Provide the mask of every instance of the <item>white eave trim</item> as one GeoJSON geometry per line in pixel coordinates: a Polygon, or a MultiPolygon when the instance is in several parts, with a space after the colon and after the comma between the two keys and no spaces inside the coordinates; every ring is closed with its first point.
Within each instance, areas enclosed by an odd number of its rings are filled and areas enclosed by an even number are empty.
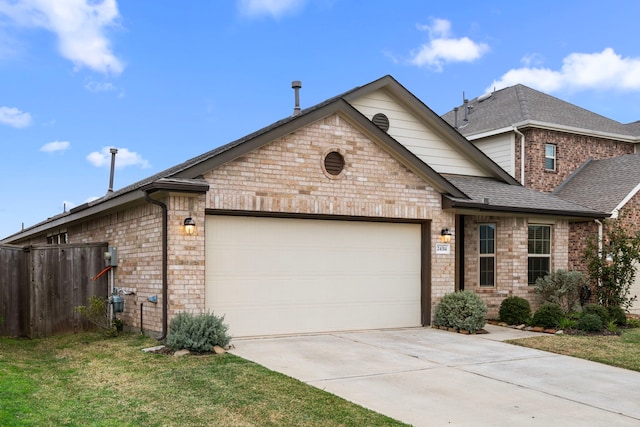
{"type": "Polygon", "coordinates": [[[640,183],[630,191],[624,199],[616,206],[612,212],[611,218],[617,218],[620,210],[621,209],[640,191],[640,183]]]}
{"type": "Polygon", "coordinates": [[[466,136],[467,139],[471,141],[472,140],[480,139],[489,137],[502,134],[504,133],[513,132],[513,126],[509,126],[502,128],[493,130],[480,133],[466,136]]]}
{"type": "Polygon", "coordinates": [[[466,135],[466,138],[471,141],[472,140],[480,139],[497,135],[509,132],[513,132],[513,128],[521,129],[527,127],[532,127],[569,133],[603,138],[616,140],[635,144],[640,143],[640,136],[635,136],[605,132],[575,127],[561,125],[552,123],[533,120],[527,120],[510,126],[474,134],[466,135]]]}

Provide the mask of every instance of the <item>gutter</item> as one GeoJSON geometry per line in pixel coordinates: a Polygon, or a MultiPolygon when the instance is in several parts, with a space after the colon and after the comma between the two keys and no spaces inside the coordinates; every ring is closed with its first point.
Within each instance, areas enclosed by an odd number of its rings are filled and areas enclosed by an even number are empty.
{"type": "Polygon", "coordinates": [[[161,341],[166,338],[168,327],[168,210],[166,204],[157,200],[151,198],[148,191],[144,191],[145,200],[160,207],[162,210],[162,285],[162,334],[156,340],[161,341]]]}
{"type": "Polygon", "coordinates": [[[609,217],[606,213],[594,211],[590,212],[581,211],[559,210],[547,209],[524,207],[510,206],[490,205],[480,201],[467,201],[455,200],[443,195],[442,200],[442,205],[443,209],[467,209],[491,212],[498,212],[511,213],[526,214],[549,215],[559,217],[567,217],[590,218],[596,219],[609,217]]]}

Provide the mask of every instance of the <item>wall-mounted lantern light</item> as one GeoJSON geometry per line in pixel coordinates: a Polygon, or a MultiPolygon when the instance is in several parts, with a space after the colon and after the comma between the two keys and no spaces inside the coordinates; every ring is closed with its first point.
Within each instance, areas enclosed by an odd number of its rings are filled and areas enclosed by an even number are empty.
{"type": "Polygon", "coordinates": [[[194,220],[190,217],[187,217],[184,221],[184,228],[185,234],[189,235],[193,235],[195,231],[196,224],[194,220]]]}
{"type": "Polygon", "coordinates": [[[452,235],[451,231],[447,228],[443,229],[441,231],[440,239],[442,243],[450,243],[451,241],[452,235]]]}

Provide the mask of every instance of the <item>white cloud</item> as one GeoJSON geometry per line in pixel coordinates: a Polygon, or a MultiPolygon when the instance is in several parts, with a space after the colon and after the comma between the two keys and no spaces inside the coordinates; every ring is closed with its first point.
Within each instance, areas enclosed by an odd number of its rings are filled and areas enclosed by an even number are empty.
{"type": "Polygon", "coordinates": [[[562,67],[558,70],[540,67],[524,67],[510,70],[498,80],[494,81],[487,91],[491,91],[518,84],[523,84],[545,92],[555,92],[563,89],[572,91],[587,90],[591,89],[604,90],[640,91],[640,57],[634,58],[629,57],[625,58],[618,54],[611,48],[606,48],[602,52],[592,53],[572,53],[564,58],[562,67]]]}
{"type": "Polygon", "coordinates": [[[30,114],[22,111],[16,108],[2,106],[0,109],[0,123],[8,125],[17,128],[23,128],[28,126],[31,124],[32,118],[30,114]]]}
{"type": "Polygon", "coordinates": [[[305,0],[238,0],[238,8],[242,14],[253,17],[256,16],[270,15],[275,18],[278,18],[285,14],[293,12],[301,8],[305,2],[305,0]]]}
{"type": "MultiPolygon", "coordinates": [[[[130,151],[125,148],[118,148],[118,151],[116,155],[115,166],[117,168],[122,168],[130,166],[139,166],[143,168],[149,168],[150,164],[147,160],[143,159],[141,155],[135,152],[130,151]]],[[[110,147],[104,147],[98,152],[92,152],[85,158],[92,164],[97,167],[106,166],[110,166],[111,162],[111,158],[110,147]]]]}
{"type": "Polygon", "coordinates": [[[43,28],[52,32],[58,37],[58,49],[60,54],[73,62],[76,68],[87,67],[95,71],[107,74],[118,74],[123,71],[124,65],[112,52],[109,39],[104,34],[106,27],[114,26],[120,14],[115,0],[0,0],[0,13],[9,17],[18,25],[30,27],[43,28]]]}
{"type": "Polygon", "coordinates": [[[51,152],[63,151],[67,150],[70,146],[70,142],[66,141],[54,141],[43,145],[40,149],[40,151],[52,153],[51,152]]]}
{"type": "Polygon", "coordinates": [[[467,37],[455,38],[451,37],[451,25],[450,21],[443,19],[432,19],[431,25],[417,25],[418,30],[429,32],[429,42],[412,51],[410,62],[415,65],[420,66],[428,66],[438,71],[442,71],[444,63],[459,62],[472,62],[483,56],[490,49],[487,44],[475,42],[467,37]]]}

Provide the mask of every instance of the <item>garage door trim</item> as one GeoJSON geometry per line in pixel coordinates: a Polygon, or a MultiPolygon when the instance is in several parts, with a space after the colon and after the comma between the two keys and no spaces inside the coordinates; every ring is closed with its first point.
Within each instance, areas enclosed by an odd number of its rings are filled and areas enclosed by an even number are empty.
{"type": "Polygon", "coordinates": [[[305,214],[295,213],[254,211],[206,209],[204,214],[209,215],[226,216],[259,217],[284,218],[341,221],[355,221],[372,222],[399,223],[420,224],[421,228],[421,277],[420,281],[421,305],[420,309],[421,321],[422,326],[427,326],[431,324],[431,224],[431,220],[426,220],[398,218],[355,216],[316,214],[305,214]]]}

